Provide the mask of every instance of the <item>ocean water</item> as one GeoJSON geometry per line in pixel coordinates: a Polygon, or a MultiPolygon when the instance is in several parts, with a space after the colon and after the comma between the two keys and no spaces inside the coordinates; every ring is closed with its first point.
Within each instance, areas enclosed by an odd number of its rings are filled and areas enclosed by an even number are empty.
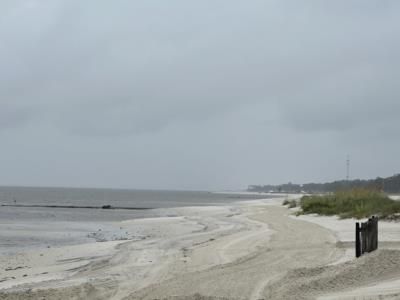
{"type": "Polygon", "coordinates": [[[192,206],[220,204],[228,203],[236,200],[257,199],[265,198],[265,195],[243,195],[224,193],[216,193],[201,191],[172,191],[150,190],[139,190],[105,189],[57,188],[19,187],[0,187],[0,203],[37,204],[49,204],[89,206],[104,205],[110,204],[111,206],[130,207],[162,208],[186,206],[192,206]]]}
{"type": "Polygon", "coordinates": [[[158,214],[161,208],[170,208],[188,206],[223,205],[235,201],[261,199],[267,197],[264,195],[251,195],[227,194],[198,191],[175,191],[141,190],[95,189],[69,188],[47,188],[25,187],[0,187],[0,205],[41,205],[84,206],[101,207],[104,205],[110,205],[114,207],[137,208],[141,210],[111,210],[76,208],[72,209],[68,208],[17,207],[0,206],[0,216],[1,220],[20,218],[29,219],[43,218],[48,219],[66,220],[71,221],[72,219],[79,220],[119,220],[130,219],[136,217],[154,215],[156,209],[158,214]],[[71,210],[75,211],[73,215],[70,214],[71,210]]]}
{"type": "Polygon", "coordinates": [[[266,195],[246,195],[188,191],[155,191],[133,190],[57,188],[5,187],[0,187],[0,205],[50,205],[102,207],[104,205],[110,205],[114,207],[131,208],[147,208],[138,210],[116,209],[65,208],[43,207],[24,207],[0,206],[0,253],[13,253],[33,248],[69,245],[101,240],[114,240],[119,238],[134,239],[134,233],[126,233],[120,229],[116,222],[131,219],[150,217],[175,216],[175,207],[194,206],[225,205],[233,202],[266,198],[266,195]],[[101,229],[101,236],[98,235],[101,229]]]}

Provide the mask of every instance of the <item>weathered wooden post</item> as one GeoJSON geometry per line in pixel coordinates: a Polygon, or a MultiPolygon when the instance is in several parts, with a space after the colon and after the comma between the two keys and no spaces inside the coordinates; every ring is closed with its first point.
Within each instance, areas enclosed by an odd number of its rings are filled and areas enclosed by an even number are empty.
{"type": "Polygon", "coordinates": [[[375,232],[376,230],[375,237],[376,241],[375,242],[375,250],[379,249],[378,248],[378,218],[375,218],[375,232]]]}
{"type": "Polygon", "coordinates": [[[372,233],[373,235],[372,226],[372,222],[373,222],[371,218],[370,217],[366,223],[366,252],[368,252],[368,253],[372,251],[372,242],[371,244],[372,238],[372,233]]]}
{"type": "Polygon", "coordinates": [[[360,234],[360,223],[358,222],[356,222],[356,226],[355,233],[356,233],[355,240],[355,244],[356,256],[357,258],[361,256],[361,251],[360,234]]]}
{"type": "Polygon", "coordinates": [[[369,218],[367,222],[356,223],[356,257],[359,257],[366,252],[372,252],[378,248],[378,218],[373,216],[372,218],[369,218]]]}
{"type": "Polygon", "coordinates": [[[367,248],[367,223],[363,222],[365,223],[361,223],[361,241],[362,247],[361,254],[364,254],[366,252],[367,248]]]}
{"type": "Polygon", "coordinates": [[[371,219],[370,222],[369,226],[370,236],[369,252],[371,252],[375,250],[375,232],[374,227],[375,229],[375,223],[373,219],[371,219]]]}
{"type": "Polygon", "coordinates": [[[378,218],[373,216],[371,220],[372,234],[373,238],[372,243],[372,251],[377,250],[378,246],[378,218]]]}

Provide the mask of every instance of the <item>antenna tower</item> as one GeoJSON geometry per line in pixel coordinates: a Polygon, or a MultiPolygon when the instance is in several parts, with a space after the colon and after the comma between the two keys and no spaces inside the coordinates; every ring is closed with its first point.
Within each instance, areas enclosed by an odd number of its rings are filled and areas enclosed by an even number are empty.
{"type": "Polygon", "coordinates": [[[349,181],[350,177],[350,159],[349,155],[347,155],[346,164],[346,180],[349,181]]]}

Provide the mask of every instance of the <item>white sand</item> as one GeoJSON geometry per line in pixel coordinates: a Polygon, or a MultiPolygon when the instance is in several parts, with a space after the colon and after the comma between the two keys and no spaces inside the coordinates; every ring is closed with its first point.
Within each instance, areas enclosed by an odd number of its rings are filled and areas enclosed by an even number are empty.
{"type": "Polygon", "coordinates": [[[400,291],[399,293],[400,285],[400,279],[395,279],[393,280],[388,280],[381,282],[372,282],[367,286],[365,286],[351,290],[332,294],[318,297],[318,299],[323,300],[334,300],[338,299],[349,300],[356,300],[379,299],[400,299],[400,291]]]}
{"type": "MultiPolygon", "coordinates": [[[[354,288],[349,288],[342,292],[321,296],[317,299],[400,299],[400,276],[396,275],[394,279],[392,278],[386,279],[381,277],[373,278],[364,285],[354,288]]],[[[346,255],[335,264],[339,263],[354,260],[355,250],[354,251],[355,229],[355,222],[363,222],[367,220],[348,219],[342,220],[337,217],[328,217],[313,215],[303,215],[298,217],[293,218],[310,222],[317,224],[330,230],[334,233],[338,241],[342,242],[342,246],[346,249],[346,255]]],[[[400,223],[396,222],[390,222],[379,220],[379,249],[394,250],[400,250],[400,223]]]]}
{"type": "Polygon", "coordinates": [[[135,240],[102,242],[42,249],[38,251],[23,252],[13,256],[0,256],[0,290],[0,299],[160,299],[168,298],[181,299],[310,299],[320,297],[324,299],[340,299],[347,297],[370,295],[373,299],[394,297],[398,291],[394,287],[400,279],[400,254],[396,249],[400,238],[398,223],[379,224],[383,249],[357,260],[349,253],[352,248],[354,220],[338,220],[334,218],[304,216],[297,218],[291,216],[291,211],[280,205],[285,197],[280,199],[240,202],[231,206],[180,208],[175,210],[178,217],[172,217],[130,220],[114,224],[140,238],[135,240]]]}
{"type": "Polygon", "coordinates": [[[400,195],[389,195],[389,199],[390,198],[397,201],[400,200],[400,195]]]}

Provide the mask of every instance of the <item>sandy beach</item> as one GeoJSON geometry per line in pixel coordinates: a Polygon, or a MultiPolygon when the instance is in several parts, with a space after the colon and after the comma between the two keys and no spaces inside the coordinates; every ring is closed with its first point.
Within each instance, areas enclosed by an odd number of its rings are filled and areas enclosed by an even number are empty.
{"type": "Polygon", "coordinates": [[[354,259],[354,220],[339,220],[333,217],[304,216],[294,217],[293,211],[281,205],[283,198],[241,202],[220,206],[174,208],[171,216],[137,219],[114,222],[113,226],[125,234],[124,238],[25,251],[0,255],[0,299],[400,299],[400,224],[392,222],[380,222],[380,250],[358,259],[354,259]]]}
{"type": "Polygon", "coordinates": [[[400,59],[400,1],[146,1],[0,0],[0,300],[361,300],[400,299],[400,59]]]}

